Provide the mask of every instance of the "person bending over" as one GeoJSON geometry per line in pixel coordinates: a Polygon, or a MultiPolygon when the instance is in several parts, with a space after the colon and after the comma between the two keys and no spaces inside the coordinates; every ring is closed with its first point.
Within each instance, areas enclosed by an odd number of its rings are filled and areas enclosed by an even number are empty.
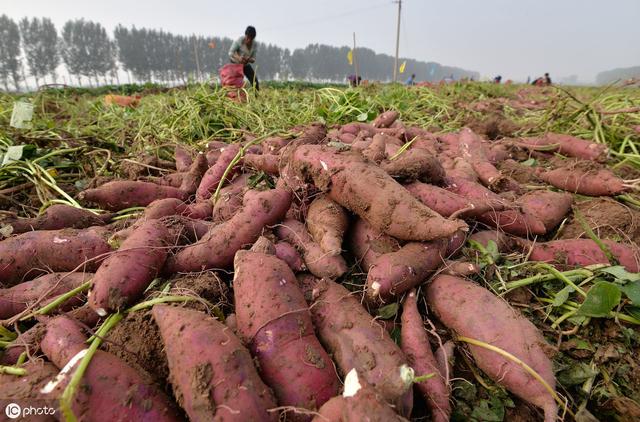
{"type": "Polygon", "coordinates": [[[245,35],[239,38],[233,42],[229,51],[229,56],[231,63],[243,65],[243,70],[244,74],[255,88],[259,90],[259,82],[251,63],[255,63],[257,47],[257,42],[255,42],[256,34],[256,29],[252,26],[248,26],[245,31],[245,35]]]}

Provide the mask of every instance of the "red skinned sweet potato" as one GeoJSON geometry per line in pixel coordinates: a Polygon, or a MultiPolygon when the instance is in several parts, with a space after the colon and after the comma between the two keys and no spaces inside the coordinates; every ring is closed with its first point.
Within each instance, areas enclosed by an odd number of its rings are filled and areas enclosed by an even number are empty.
{"type": "MultiPolygon", "coordinates": [[[[611,264],[602,250],[592,239],[563,239],[540,243],[536,243],[519,240],[518,243],[526,252],[530,252],[528,259],[531,261],[538,261],[545,262],[567,267],[581,267],[596,264],[611,264]]],[[[637,247],[616,242],[609,240],[602,240],[612,254],[621,265],[631,272],[640,272],[640,267],[638,264],[639,254],[637,247]]]]}
{"type": "Polygon", "coordinates": [[[145,206],[158,199],[169,198],[177,198],[185,201],[189,195],[179,189],[169,186],[163,186],[148,182],[123,180],[118,180],[106,183],[94,189],[88,189],[80,193],[80,199],[98,204],[105,209],[116,211],[136,206],[145,206]]]}
{"type": "MultiPolygon", "coordinates": [[[[134,420],[139,421],[176,421],[180,420],[169,398],[153,385],[145,381],[139,373],[112,354],[97,349],[91,360],[76,391],[71,407],[74,414],[85,420],[96,421],[134,420]]],[[[87,349],[86,338],[78,324],[67,316],[59,316],[49,321],[46,326],[46,333],[41,344],[42,350],[55,365],[67,372],[77,363],[87,349]]],[[[50,391],[55,398],[63,391],[70,378],[68,375],[57,383],[58,379],[44,387],[44,391],[50,391]]]]}
{"type": "Polygon", "coordinates": [[[390,157],[394,159],[385,160],[380,163],[380,167],[386,171],[393,178],[405,181],[412,181],[416,180],[436,184],[440,184],[443,180],[445,176],[445,171],[437,158],[426,150],[415,147],[390,157]]]}
{"type": "Polygon", "coordinates": [[[279,164],[279,156],[274,154],[245,154],[243,158],[244,164],[258,171],[262,171],[270,175],[278,175],[279,173],[278,162],[279,164]]]}
{"type": "Polygon", "coordinates": [[[444,239],[432,242],[409,242],[397,251],[382,255],[375,260],[368,271],[365,295],[369,303],[376,304],[386,303],[392,298],[412,289],[425,281],[430,274],[443,264],[443,260],[448,242],[444,239]]]}
{"type": "Polygon", "coordinates": [[[568,193],[556,192],[544,190],[537,190],[527,193],[518,198],[518,203],[522,208],[523,212],[532,215],[542,222],[547,232],[552,230],[557,227],[571,210],[573,199],[572,195],[568,193]]]}
{"type": "MultiPolygon", "coordinates": [[[[74,289],[92,278],[93,274],[89,273],[76,272],[74,273],[53,273],[42,276],[30,281],[19,284],[11,288],[5,289],[0,289],[0,319],[4,319],[9,318],[25,310],[27,307],[40,300],[40,306],[44,306],[50,299],[74,289]]],[[[60,310],[65,311],[81,304],[82,300],[80,294],[68,300],[61,306],[60,310]]]]}
{"type": "Polygon", "coordinates": [[[95,271],[106,254],[112,250],[107,241],[108,232],[106,228],[100,227],[93,227],[88,229],[80,230],[75,229],[47,230],[26,233],[0,241],[0,282],[6,286],[12,286],[22,281],[29,280],[52,271],[56,272],[85,271],[95,271]]]}
{"type": "Polygon", "coordinates": [[[439,372],[447,384],[452,377],[455,358],[454,354],[455,352],[455,344],[453,341],[449,340],[437,348],[434,354],[439,372]]]}
{"type": "Polygon", "coordinates": [[[509,252],[513,249],[514,243],[512,239],[503,232],[496,230],[485,230],[474,233],[468,239],[478,243],[486,249],[488,246],[490,241],[494,242],[499,252],[509,252]]]}
{"type": "MultiPolygon", "coordinates": [[[[407,190],[424,204],[444,217],[448,217],[454,214],[464,217],[470,217],[479,215],[475,205],[470,201],[457,194],[436,186],[416,181],[405,185],[404,186],[407,190]]],[[[486,212],[486,208],[480,210],[480,213],[486,212]]]]}
{"type": "Polygon", "coordinates": [[[193,160],[191,155],[185,148],[180,145],[176,145],[174,154],[176,171],[180,173],[188,171],[192,164],[193,160]]]}
{"type": "Polygon", "coordinates": [[[0,408],[5,409],[7,417],[2,419],[8,421],[13,419],[8,412],[10,403],[16,404],[26,410],[23,417],[18,414],[17,418],[31,422],[41,422],[58,421],[56,417],[58,402],[52,397],[48,397],[39,391],[50,381],[57,376],[58,370],[53,364],[39,360],[27,361],[27,363],[21,366],[26,371],[26,375],[18,376],[17,375],[0,373],[0,384],[2,388],[0,395],[0,408]],[[37,408],[31,408],[35,410],[28,414],[27,410],[37,402],[37,408]],[[37,415],[35,409],[39,410],[37,415]]]}
{"type": "Polygon", "coordinates": [[[581,139],[570,135],[564,134],[548,133],[542,137],[532,138],[523,138],[521,143],[517,145],[534,149],[540,146],[555,146],[555,151],[566,156],[595,161],[602,162],[606,161],[608,153],[608,149],[606,144],[601,144],[581,139]]]}
{"type": "Polygon", "coordinates": [[[485,187],[477,183],[464,179],[455,177],[451,177],[446,180],[446,189],[460,196],[470,202],[473,206],[473,214],[477,216],[485,213],[489,211],[500,211],[513,206],[510,203],[485,187]]]}
{"type": "Polygon", "coordinates": [[[235,178],[229,185],[224,187],[220,190],[220,194],[213,208],[212,218],[215,223],[223,222],[231,218],[242,206],[242,201],[245,191],[249,189],[247,185],[248,175],[244,174],[235,178]]]}
{"type": "Polygon", "coordinates": [[[186,175],[186,171],[185,173],[170,173],[165,175],[161,177],[149,176],[138,179],[138,181],[148,182],[156,184],[162,186],[167,186],[175,188],[180,188],[184,179],[186,175]]]}
{"type": "Polygon", "coordinates": [[[361,151],[362,155],[371,161],[375,163],[379,163],[383,161],[386,156],[385,152],[386,140],[385,142],[386,136],[379,134],[373,136],[371,143],[370,142],[369,146],[361,151]]]}
{"type": "MultiPolygon", "coordinates": [[[[444,325],[453,330],[459,335],[469,337],[492,345],[512,354],[523,361],[541,376],[550,388],[555,389],[555,379],[550,359],[545,354],[546,342],[536,327],[528,320],[491,292],[474,283],[461,278],[444,275],[439,275],[427,286],[426,293],[429,306],[444,325]]],[[[495,352],[480,346],[468,345],[477,366],[491,378],[521,398],[543,409],[546,422],[556,421],[557,406],[551,393],[537,380],[516,363],[495,352]]]]}
{"type": "Polygon", "coordinates": [[[360,377],[354,368],[347,375],[345,379],[345,388],[342,396],[337,396],[325,403],[314,418],[312,422],[349,422],[356,421],[379,422],[399,422],[407,420],[396,414],[393,409],[376,390],[369,385],[360,377]]]}
{"type": "MultiPolygon", "coordinates": [[[[258,361],[261,375],[267,384],[272,387],[280,405],[304,408],[308,410],[316,410],[338,392],[338,380],[331,360],[316,337],[306,301],[293,273],[286,263],[275,256],[251,251],[237,251],[234,262],[234,291],[237,327],[240,336],[258,361]],[[289,381],[296,379],[295,384],[289,381]]],[[[298,416],[294,419],[309,420],[309,417],[298,416]]]]}
{"type": "MultiPolygon", "coordinates": [[[[230,144],[223,149],[221,154],[216,163],[207,170],[203,176],[196,192],[196,196],[198,200],[209,199],[223,180],[222,180],[224,173],[232,162],[240,150],[240,146],[237,144],[230,144]]],[[[234,171],[232,171],[226,176],[230,178],[234,175],[234,171]]]]}
{"type": "Polygon", "coordinates": [[[510,209],[501,211],[489,211],[479,216],[478,220],[490,226],[495,227],[500,230],[514,235],[523,237],[537,235],[542,235],[546,234],[547,230],[544,224],[539,218],[523,209],[510,209]]]}
{"type": "Polygon", "coordinates": [[[232,218],[221,224],[215,226],[198,242],[182,249],[168,259],[165,268],[166,274],[172,274],[176,272],[195,272],[213,268],[226,268],[232,265],[234,254],[244,246],[253,243],[260,235],[265,226],[273,225],[283,218],[291,204],[291,193],[280,189],[275,189],[264,191],[249,191],[245,194],[242,207],[232,218]]]}
{"type": "Polygon", "coordinates": [[[283,148],[291,142],[291,139],[287,139],[277,136],[275,137],[269,137],[265,139],[261,142],[263,154],[276,154],[283,148]]]}
{"type": "Polygon", "coordinates": [[[592,196],[612,196],[622,194],[628,190],[623,181],[612,172],[605,168],[593,168],[579,163],[575,166],[563,167],[552,170],[542,172],[538,175],[540,179],[558,188],[569,192],[592,196]]]}
{"type": "Polygon", "coordinates": [[[201,312],[182,308],[156,304],[153,309],[153,316],[159,328],[165,348],[170,372],[170,378],[180,405],[184,408],[191,421],[209,421],[213,420],[236,421],[278,421],[277,413],[271,413],[267,410],[275,407],[276,403],[272,393],[259,377],[250,354],[233,332],[223,324],[201,312]]]}
{"type": "Polygon", "coordinates": [[[318,243],[314,242],[310,235],[303,224],[296,220],[291,219],[287,219],[277,227],[276,233],[279,238],[293,245],[301,254],[305,263],[306,268],[317,277],[331,279],[336,279],[343,275],[348,270],[347,265],[341,255],[332,255],[325,252],[321,249],[318,243]]]}
{"type": "Polygon", "coordinates": [[[348,216],[344,209],[339,205],[327,197],[323,195],[314,199],[311,203],[308,209],[306,219],[307,228],[312,237],[319,245],[324,252],[333,255],[340,255],[342,248],[343,235],[348,225],[348,216]]]}
{"type": "Polygon", "coordinates": [[[124,241],[119,249],[108,257],[98,269],[93,279],[93,286],[89,295],[89,304],[99,315],[103,316],[110,312],[119,310],[138,299],[159,272],[164,264],[168,251],[167,247],[171,241],[169,231],[161,220],[151,220],[144,223],[138,228],[124,241]]]}
{"type": "Polygon", "coordinates": [[[368,221],[373,228],[400,239],[425,241],[450,236],[456,231],[467,227],[464,222],[457,220],[447,220],[421,203],[389,176],[386,172],[357,153],[348,151],[340,152],[325,146],[303,145],[294,150],[290,158],[290,166],[302,181],[313,181],[317,188],[326,191],[331,199],[368,221]]]}
{"type": "Polygon", "coordinates": [[[415,384],[415,386],[425,398],[432,415],[431,420],[435,422],[445,422],[450,420],[451,408],[449,401],[449,390],[447,381],[441,374],[435,357],[432,351],[422,318],[418,310],[416,293],[413,289],[405,298],[402,311],[401,320],[402,324],[400,337],[401,349],[407,357],[408,362],[418,376],[432,374],[436,374],[431,378],[415,384]]]}
{"type": "Polygon", "coordinates": [[[11,234],[19,234],[30,231],[37,230],[56,230],[66,228],[74,228],[78,229],[107,224],[111,219],[113,214],[107,214],[99,215],[85,209],[73,207],[68,205],[60,204],[56,204],[47,208],[44,214],[34,218],[7,218],[0,221],[0,226],[11,226],[11,234]]]}
{"type": "Polygon", "coordinates": [[[392,110],[380,114],[372,121],[371,125],[375,128],[389,128],[396,120],[399,116],[399,112],[392,110]]]}
{"type": "Polygon", "coordinates": [[[185,173],[180,186],[179,189],[185,192],[190,195],[194,194],[198,187],[203,176],[208,169],[208,163],[205,155],[201,154],[198,154],[191,165],[185,173]]]}
{"type": "Polygon", "coordinates": [[[275,253],[278,258],[286,262],[289,266],[294,272],[298,272],[306,270],[306,267],[302,258],[295,248],[287,242],[282,241],[275,244],[275,253]]]}
{"type": "Polygon", "coordinates": [[[411,387],[414,373],[408,366],[405,356],[386,331],[373,321],[373,317],[361,305],[359,299],[342,286],[328,280],[319,280],[315,285],[305,286],[312,289],[310,293],[314,301],[310,308],[313,321],[320,341],[333,356],[340,374],[345,375],[355,368],[366,382],[376,388],[385,399],[397,405],[400,414],[409,416],[412,406],[408,397],[412,395],[411,387]]]}
{"type": "Polygon", "coordinates": [[[350,249],[363,269],[368,272],[370,268],[373,264],[381,255],[397,251],[401,248],[398,241],[390,236],[381,233],[375,230],[364,220],[360,219],[356,219],[349,232],[348,238],[350,249]]]}

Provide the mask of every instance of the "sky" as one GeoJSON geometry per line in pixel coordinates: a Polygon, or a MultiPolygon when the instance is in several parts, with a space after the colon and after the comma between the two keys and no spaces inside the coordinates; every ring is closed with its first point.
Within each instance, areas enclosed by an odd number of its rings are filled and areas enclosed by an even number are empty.
{"type": "MultiPolygon", "coordinates": [[[[548,72],[556,79],[576,75],[581,82],[593,82],[598,72],[615,68],[640,65],[640,0],[402,0],[400,56],[478,71],[484,78],[501,74],[503,79],[524,80],[529,76],[536,77],[548,72]]],[[[0,13],[18,19],[25,17],[50,17],[59,29],[67,19],[83,18],[100,22],[110,31],[118,24],[167,30],[173,33],[239,37],[249,23],[257,28],[258,40],[294,49],[314,42],[339,46],[352,44],[355,31],[357,44],[392,56],[395,52],[397,2],[390,0],[245,0],[241,1],[201,0],[162,1],[152,0],[0,0],[0,13]]]]}

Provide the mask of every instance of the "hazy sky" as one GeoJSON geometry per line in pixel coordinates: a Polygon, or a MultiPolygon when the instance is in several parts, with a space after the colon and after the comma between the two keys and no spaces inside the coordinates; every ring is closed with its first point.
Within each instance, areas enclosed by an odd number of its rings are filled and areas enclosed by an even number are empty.
{"type": "MultiPolygon", "coordinates": [[[[403,0],[402,29],[400,40],[400,55],[478,71],[484,76],[502,75],[504,79],[524,79],[528,76],[538,76],[546,71],[556,78],[577,74],[581,81],[591,82],[600,70],[640,65],[640,0],[403,0]]],[[[394,54],[397,5],[391,0],[185,0],[173,1],[138,0],[0,0],[0,11],[16,19],[26,16],[49,16],[59,28],[70,18],[83,18],[101,22],[109,30],[119,23],[167,30],[175,33],[229,36],[240,36],[248,23],[257,27],[258,41],[271,42],[287,48],[303,47],[310,43],[323,43],[333,45],[351,45],[354,30],[359,45],[369,47],[380,53],[394,54]]]]}

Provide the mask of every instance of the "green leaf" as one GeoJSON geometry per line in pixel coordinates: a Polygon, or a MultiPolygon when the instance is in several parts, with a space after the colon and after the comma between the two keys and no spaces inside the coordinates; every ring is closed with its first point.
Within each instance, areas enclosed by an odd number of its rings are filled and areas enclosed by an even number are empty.
{"type": "Polygon", "coordinates": [[[583,362],[581,362],[574,365],[567,369],[560,372],[557,377],[558,381],[564,386],[566,387],[580,384],[598,374],[598,371],[593,371],[590,365],[583,362]]]}
{"type": "Polygon", "coordinates": [[[357,116],[357,120],[360,122],[366,122],[368,119],[369,115],[365,112],[366,113],[362,113],[357,116]]]}
{"type": "Polygon", "coordinates": [[[499,398],[493,395],[490,400],[484,400],[480,401],[479,405],[474,408],[471,417],[474,420],[492,422],[500,422],[504,420],[505,413],[505,409],[503,404],[499,398]]]}
{"type": "Polygon", "coordinates": [[[620,303],[621,297],[621,292],[620,287],[612,283],[604,281],[600,281],[590,288],[582,305],[578,310],[577,315],[595,317],[607,317],[612,310],[620,303]]]}
{"type": "Polygon", "coordinates": [[[3,166],[10,163],[14,161],[18,161],[24,157],[28,157],[28,156],[37,149],[35,145],[28,144],[26,145],[13,145],[8,147],[2,161],[3,166]]]}
{"type": "Polygon", "coordinates": [[[633,273],[629,272],[622,266],[613,266],[600,269],[599,271],[612,275],[618,280],[623,281],[640,281],[640,273],[633,273]]]}
{"type": "Polygon", "coordinates": [[[554,307],[558,307],[564,304],[569,297],[569,295],[575,291],[575,289],[571,286],[567,285],[567,286],[560,290],[555,296],[552,304],[554,307]]]}
{"type": "Polygon", "coordinates": [[[632,303],[636,305],[640,305],[640,281],[634,281],[620,287],[620,289],[627,297],[632,303]]]}
{"type": "Polygon", "coordinates": [[[378,316],[379,316],[383,319],[389,319],[394,318],[397,314],[399,306],[398,303],[392,303],[390,304],[385,306],[378,309],[378,316]]]}
{"type": "Polygon", "coordinates": [[[532,158],[530,158],[520,163],[523,165],[528,166],[532,166],[536,164],[536,160],[532,158]]]}

